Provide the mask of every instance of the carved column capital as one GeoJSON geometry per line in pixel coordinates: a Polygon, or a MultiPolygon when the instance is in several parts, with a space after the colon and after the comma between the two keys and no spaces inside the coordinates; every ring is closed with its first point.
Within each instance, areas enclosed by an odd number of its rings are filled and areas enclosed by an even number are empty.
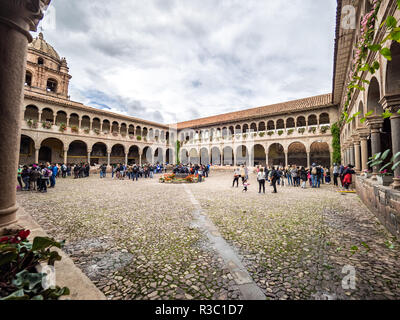
{"type": "Polygon", "coordinates": [[[0,23],[3,23],[25,35],[30,43],[32,41],[32,37],[28,31],[37,31],[37,26],[44,16],[43,11],[47,8],[51,1],[52,0],[2,0],[0,3],[0,23]]]}

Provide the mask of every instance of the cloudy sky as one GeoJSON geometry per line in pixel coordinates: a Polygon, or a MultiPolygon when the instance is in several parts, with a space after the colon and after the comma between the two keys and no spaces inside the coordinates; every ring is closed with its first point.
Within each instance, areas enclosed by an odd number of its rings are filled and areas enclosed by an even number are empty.
{"type": "Polygon", "coordinates": [[[42,26],[45,39],[67,60],[73,77],[70,87],[71,99],[91,106],[168,124],[228,112],[331,92],[332,82],[336,0],[121,0],[117,1],[101,0],[53,0],[49,13],[42,26]]]}

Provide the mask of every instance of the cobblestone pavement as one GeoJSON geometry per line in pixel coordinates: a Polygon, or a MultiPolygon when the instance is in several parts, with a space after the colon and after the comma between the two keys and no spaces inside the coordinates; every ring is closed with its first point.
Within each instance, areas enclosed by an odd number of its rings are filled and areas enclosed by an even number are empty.
{"type": "MultiPolygon", "coordinates": [[[[215,173],[204,183],[187,186],[201,206],[202,211],[217,227],[220,233],[240,258],[250,275],[268,299],[400,299],[400,246],[354,194],[341,195],[331,186],[323,185],[321,189],[302,189],[290,187],[279,187],[278,194],[272,194],[269,186],[266,194],[259,194],[255,176],[251,177],[249,191],[242,194],[242,188],[231,188],[231,173],[215,173]],[[355,267],[355,289],[342,289],[342,279],[351,272],[342,273],[344,266],[355,267]]],[[[56,189],[50,189],[47,194],[24,192],[18,193],[18,201],[53,238],[67,240],[65,250],[75,262],[104,293],[110,299],[237,299],[242,296],[228,268],[202,231],[193,226],[193,205],[182,185],[159,184],[157,179],[136,182],[101,179],[95,176],[88,179],[58,179],[56,189]]]]}

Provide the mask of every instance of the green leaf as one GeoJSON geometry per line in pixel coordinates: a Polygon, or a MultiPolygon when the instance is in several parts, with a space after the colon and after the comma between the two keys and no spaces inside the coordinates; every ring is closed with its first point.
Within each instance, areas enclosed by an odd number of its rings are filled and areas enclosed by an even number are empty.
{"type": "Polygon", "coordinates": [[[44,300],[43,296],[41,295],[37,295],[33,297],[32,296],[31,300],[44,300]]]}
{"type": "Polygon", "coordinates": [[[391,149],[386,150],[383,154],[382,153],[381,160],[385,160],[391,151],[391,149]]]}
{"type": "Polygon", "coordinates": [[[392,165],[391,161],[390,163],[388,163],[384,166],[381,168],[380,167],[380,171],[383,171],[387,168],[392,165]]]}
{"type": "Polygon", "coordinates": [[[28,300],[29,298],[29,296],[25,294],[23,289],[20,289],[7,296],[3,298],[0,298],[0,300],[28,300]]]}
{"type": "Polygon", "coordinates": [[[377,51],[381,50],[382,46],[379,44],[374,44],[376,45],[371,45],[367,47],[372,51],[377,51]]]}
{"type": "Polygon", "coordinates": [[[0,266],[7,264],[16,259],[17,259],[18,255],[18,253],[16,252],[7,252],[5,253],[0,255],[0,266]]]}
{"type": "Polygon", "coordinates": [[[370,68],[369,64],[367,63],[362,67],[361,66],[360,71],[368,71],[370,68]]]}
{"type": "Polygon", "coordinates": [[[400,156],[400,152],[396,153],[392,158],[392,162],[398,160],[396,159],[400,156]]]}
{"type": "Polygon", "coordinates": [[[380,65],[378,61],[374,61],[372,65],[373,68],[377,70],[380,68],[380,65]]]}
{"type": "Polygon", "coordinates": [[[380,52],[387,60],[391,61],[392,59],[391,53],[390,49],[387,48],[383,48],[383,50],[382,48],[380,52]]]}
{"type": "Polygon", "coordinates": [[[397,0],[398,10],[400,10],[400,0],[397,0]]]}
{"type": "Polygon", "coordinates": [[[23,270],[17,274],[15,279],[12,281],[15,286],[20,289],[27,288],[30,290],[34,289],[37,285],[41,283],[43,278],[45,274],[43,273],[30,273],[26,270],[23,270]]]}
{"type": "Polygon", "coordinates": [[[373,114],[373,111],[369,111],[365,116],[367,117],[373,114]]]}
{"type": "Polygon", "coordinates": [[[391,35],[391,39],[394,41],[398,41],[396,42],[400,41],[400,31],[396,31],[398,32],[392,32],[391,35]]]}
{"type": "Polygon", "coordinates": [[[365,247],[369,252],[370,248],[365,242],[361,242],[361,245],[365,247]]]}
{"type": "Polygon", "coordinates": [[[360,119],[360,123],[364,123],[367,119],[365,117],[360,119]]]}
{"type": "Polygon", "coordinates": [[[388,118],[390,118],[393,114],[387,110],[383,113],[382,114],[381,116],[385,119],[388,118]]]}
{"type": "Polygon", "coordinates": [[[388,28],[396,28],[397,24],[397,20],[392,16],[389,16],[386,20],[386,24],[388,28]]]}
{"type": "Polygon", "coordinates": [[[50,254],[49,258],[47,264],[48,262],[48,265],[54,266],[55,261],[59,261],[63,258],[57,253],[59,252],[54,251],[53,250],[50,254]]]}
{"type": "Polygon", "coordinates": [[[395,163],[392,168],[392,171],[396,170],[400,165],[400,161],[396,163],[395,163]]]}
{"type": "Polygon", "coordinates": [[[374,158],[374,160],[376,160],[380,158],[382,154],[382,152],[381,152],[379,153],[378,153],[373,156],[374,158]]]}
{"type": "Polygon", "coordinates": [[[32,250],[35,251],[42,250],[51,247],[56,247],[61,248],[61,244],[50,238],[46,237],[36,237],[33,241],[32,250]]]}

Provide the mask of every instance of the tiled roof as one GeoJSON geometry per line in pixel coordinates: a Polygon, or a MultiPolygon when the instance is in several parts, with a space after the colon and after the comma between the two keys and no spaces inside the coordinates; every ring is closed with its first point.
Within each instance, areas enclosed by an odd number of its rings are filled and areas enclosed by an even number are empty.
{"type": "Polygon", "coordinates": [[[202,126],[208,126],[222,123],[252,119],[279,114],[291,112],[298,112],[332,105],[332,94],[325,94],[317,96],[281,103],[255,108],[234,112],[213,116],[189,121],[183,122],[177,124],[179,130],[187,128],[194,128],[202,126]]]}

